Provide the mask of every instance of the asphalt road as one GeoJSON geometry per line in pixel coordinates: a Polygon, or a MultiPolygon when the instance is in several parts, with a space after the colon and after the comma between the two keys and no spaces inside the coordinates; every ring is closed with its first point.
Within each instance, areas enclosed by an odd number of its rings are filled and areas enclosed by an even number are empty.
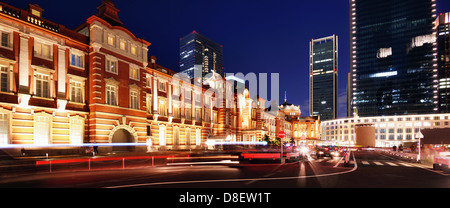
{"type": "Polygon", "coordinates": [[[228,161],[223,161],[219,163],[208,163],[196,162],[192,163],[168,164],[167,166],[101,170],[43,173],[28,175],[0,178],[0,188],[121,188],[450,188],[450,175],[439,171],[435,171],[417,164],[400,161],[375,151],[361,151],[352,153],[350,166],[344,167],[341,157],[317,159],[313,157],[308,161],[302,161],[285,164],[257,164],[241,165],[228,161]]]}

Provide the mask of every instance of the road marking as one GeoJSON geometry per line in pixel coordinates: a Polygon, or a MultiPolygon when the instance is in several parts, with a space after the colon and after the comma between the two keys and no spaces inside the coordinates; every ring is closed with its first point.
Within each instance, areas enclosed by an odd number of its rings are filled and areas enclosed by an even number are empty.
{"type": "Polygon", "coordinates": [[[377,165],[385,165],[383,163],[374,161],[373,163],[375,163],[377,165]]]}
{"type": "Polygon", "coordinates": [[[397,164],[389,162],[385,162],[389,165],[392,166],[399,166],[397,164]]]}
{"type": "Polygon", "coordinates": [[[225,179],[209,180],[187,181],[176,181],[158,182],[150,183],[134,184],[115,186],[103,187],[106,188],[124,188],[131,187],[146,186],[163,185],[178,184],[199,183],[204,183],[225,182],[234,182],[253,181],[257,181],[278,180],[301,179],[308,178],[314,178],[330,176],[339,175],[348,173],[356,171],[358,167],[354,154],[353,157],[353,161],[355,161],[355,165],[354,166],[351,170],[340,172],[324,174],[317,175],[301,176],[284,177],[274,178],[259,178],[237,179],[225,179]]]}
{"type": "Polygon", "coordinates": [[[404,166],[410,167],[414,167],[413,166],[406,163],[398,163],[404,166]]]}
{"type": "Polygon", "coordinates": [[[362,164],[366,165],[370,165],[369,162],[365,161],[362,161],[362,164]]]}

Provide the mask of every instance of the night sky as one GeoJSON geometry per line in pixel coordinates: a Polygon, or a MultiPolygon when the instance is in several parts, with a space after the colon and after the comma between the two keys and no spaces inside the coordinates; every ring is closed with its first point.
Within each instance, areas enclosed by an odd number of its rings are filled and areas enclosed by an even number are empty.
{"type": "MultiPolygon", "coordinates": [[[[269,73],[269,81],[271,73],[280,73],[280,99],[282,104],[284,97],[284,91],[287,91],[287,99],[290,104],[301,105],[302,116],[309,115],[308,105],[309,87],[309,40],[336,34],[339,38],[339,117],[346,117],[346,94],[347,74],[349,70],[349,0],[319,0],[315,1],[293,0],[141,0],[112,0],[120,11],[119,16],[126,27],[139,38],[143,38],[152,44],[149,48],[149,54],[158,57],[157,63],[175,71],[179,71],[179,39],[194,30],[223,45],[224,55],[224,67],[225,73],[269,73]]],[[[85,22],[87,18],[97,13],[96,7],[101,4],[101,0],[85,0],[69,1],[70,4],[52,0],[4,0],[3,2],[22,9],[26,9],[28,3],[37,4],[44,9],[43,18],[47,19],[72,29],[85,22]]],[[[437,0],[437,14],[450,11],[450,0],[437,0]]]]}

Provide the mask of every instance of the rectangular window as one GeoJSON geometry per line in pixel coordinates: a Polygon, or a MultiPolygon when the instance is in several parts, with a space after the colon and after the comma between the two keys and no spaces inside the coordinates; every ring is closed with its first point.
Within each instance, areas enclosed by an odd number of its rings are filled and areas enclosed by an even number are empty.
{"type": "Polygon", "coordinates": [[[148,113],[153,113],[152,110],[152,94],[147,93],[146,96],[146,108],[148,113]]]}
{"type": "Polygon", "coordinates": [[[158,82],[158,87],[159,91],[166,92],[166,82],[158,82]]]}
{"type": "Polygon", "coordinates": [[[113,35],[108,35],[108,43],[109,45],[114,46],[115,39],[113,35]]]}
{"type": "Polygon", "coordinates": [[[116,106],[118,105],[117,100],[117,86],[110,85],[106,85],[106,104],[110,105],[114,105],[116,106]]]}
{"type": "Polygon", "coordinates": [[[158,111],[159,115],[163,116],[167,116],[167,109],[166,102],[165,100],[161,100],[160,98],[159,102],[159,106],[158,111]]]}
{"type": "Polygon", "coordinates": [[[209,108],[205,108],[204,113],[204,121],[207,122],[211,122],[210,113],[211,113],[209,108]]]}
{"type": "Polygon", "coordinates": [[[139,80],[139,69],[134,67],[130,67],[129,70],[129,78],[137,80],[139,80]]]}
{"type": "Polygon", "coordinates": [[[70,84],[70,100],[71,102],[84,103],[83,96],[83,90],[84,92],[83,84],[82,82],[72,81],[71,79],[70,84]]]}
{"type": "Polygon", "coordinates": [[[4,47],[10,47],[10,43],[9,42],[10,38],[10,34],[5,32],[1,32],[1,46],[4,47]]]}
{"type": "Polygon", "coordinates": [[[134,55],[136,55],[136,46],[131,46],[131,53],[134,55]]]}
{"type": "Polygon", "coordinates": [[[1,65],[0,66],[0,91],[3,92],[8,92],[8,67],[1,65]]]}
{"type": "Polygon", "coordinates": [[[147,88],[151,88],[152,82],[151,77],[147,75],[146,80],[146,86],[147,88]]]}
{"type": "Polygon", "coordinates": [[[35,95],[39,97],[49,98],[50,96],[50,91],[49,86],[50,88],[49,81],[49,75],[39,74],[37,73],[35,77],[35,95]]]}
{"type": "Polygon", "coordinates": [[[43,58],[50,59],[52,58],[51,45],[42,43],[40,42],[36,42],[34,48],[35,56],[37,56],[43,58]]]}
{"type": "Polygon", "coordinates": [[[202,116],[201,112],[201,108],[196,108],[196,121],[201,121],[202,117],[201,114],[202,116]]]}
{"type": "Polygon", "coordinates": [[[201,102],[201,93],[195,93],[195,101],[197,102],[201,102]]]}
{"type": "Polygon", "coordinates": [[[9,125],[8,120],[9,122],[8,115],[9,114],[4,114],[0,113],[0,145],[3,145],[8,144],[9,138],[8,139],[9,134],[8,133],[9,125]]]}
{"type": "Polygon", "coordinates": [[[185,119],[187,120],[191,120],[191,108],[185,108],[185,119]]]}
{"type": "Polygon", "coordinates": [[[107,59],[106,62],[106,66],[105,70],[108,72],[115,73],[113,74],[118,74],[118,62],[116,61],[112,61],[114,60],[107,59]]]}
{"type": "Polygon", "coordinates": [[[176,118],[180,118],[180,107],[177,103],[176,105],[173,105],[173,117],[176,118]]]}
{"type": "Polygon", "coordinates": [[[133,90],[134,91],[130,91],[130,108],[135,109],[139,109],[139,103],[138,94],[139,94],[138,92],[133,90]]]}
{"type": "Polygon", "coordinates": [[[84,66],[84,55],[77,54],[73,54],[72,52],[71,57],[70,63],[72,67],[73,66],[83,68],[84,66]]]}
{"type": "Polygon", "coordinates": [[[191,91],[187,90],[185,90],[185,99],[190,100],[191,100],[191,91]]]}
{"type": "Polygon", "coordinates": [[[120,49],[122,50],[126,50],[126,42],[122,40],[120,40],[120,49]]]}

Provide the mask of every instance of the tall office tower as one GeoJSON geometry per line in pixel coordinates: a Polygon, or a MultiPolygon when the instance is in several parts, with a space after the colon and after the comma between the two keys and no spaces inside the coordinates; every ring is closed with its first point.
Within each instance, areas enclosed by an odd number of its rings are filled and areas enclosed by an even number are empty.
{"type": "Polygon", "coordinates": [[[203,76],[213,71],[219,74],[223,77],[223,47],[219,44],[202,35],[198,33],[194,30],[194,31],[184,37],[180,39],[180,72],[186,74],[190,79],[194,78],[194,70],[201,70],[203,76]]]}
{"type": "Polygon", "coordinates": [[[440,113],[450,113],[450,12],[448,13],[440,14],[436,20],[435,24],[435,28],[437,32],[437,44],[438,52],[437,59],[438,63],[439,79],[439,109],[440,113]]]}
{"type": "Polygon", "coordinates": [[[436,7],[435,0],[350,0],[350,22],[351,80],[352,86],[351,90],[352,100],[351,114],[356,113],[361,117],[371,116],[438,113],[438,74],[436,60],[435,34],[433,28],[435,17],[436,7]]]}
{"type": "Polygon", "coordinates": [[[310,40],[310,95],[309,99],[310,111],[310,116],[320,116],[321,120],[325,120],[336,119],[338,115],[338,38],[335,34],[331,36],[318,39],[310,40]]]}

